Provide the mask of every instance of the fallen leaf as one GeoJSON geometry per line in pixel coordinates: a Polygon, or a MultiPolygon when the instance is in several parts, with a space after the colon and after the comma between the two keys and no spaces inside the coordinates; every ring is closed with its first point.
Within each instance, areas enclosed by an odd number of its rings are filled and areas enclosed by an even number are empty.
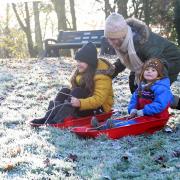
{"type": "Polygon", "coordinates": [[[10,150],[9,152],[10,152],[11,157],[14,157],[21,153],[21,149],[19,145],[18,147],[15,148],[10,150]]]}
{"type": "Polygon", "coordinates": [[[50,161],[48,157],[47,159],[42,162],[44,163],[46,167],[50,165],[50,161]]]}
{"type": "Polygon", "coordinates": [[[77,155],[74,155],[70,153],[66,159],[68,161],[69,160],[75,162],[73,161],[77,161],[77,157],[78,159],[77,155]]]}
{"type": "Polygon", "coordinates": [[[127,160],[126,161],[130,158],[126,155],[124,155],[120,158],[123,160],[127,160]]]}
{"type": "Polygon", "coordinates": [[[166,164],[165,163],[167,160],[165,156],[161,155],[155,158],[155,162],[159,164],[164,168],[166,168],[166,164]]]}
{"type": "Polygon", "coordinates": [[[122,155],[121,159],[126,161],[130,160],[128,159],[133,155],[131,153],[127,152],[123,155],[122,155]]]}
{"type": "Polygon", "coordinates": [[[41,94],[37,99],[38,100],[44,100],[44,98],[41,94]]]}
{"type": "Polygon", "coordinates": [[[16,166],[11,163],[10,163],[5,165],[3,170],[5,171],[9,171],[13,169],[13,168],[16,166]]]}
{"type": "Polygon", "coordinates": [[[176,150],[175,151],[174,150],[172,154],[173,156],[174,157],[180,157],[180,150],[176,150]]]}

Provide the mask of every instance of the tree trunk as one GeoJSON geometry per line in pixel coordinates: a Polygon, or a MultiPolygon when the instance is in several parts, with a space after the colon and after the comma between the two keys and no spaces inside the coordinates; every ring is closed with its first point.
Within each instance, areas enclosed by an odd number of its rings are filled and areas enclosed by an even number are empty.
{"type": "MultiPolygon", "coordinates": [[[[9,27],[9,23],[10,19],[9,12],[10,8],[8,3],[6,6],[6,23],[5,27],[6,25],[4,32],[4,34],[6,37],[9,36],[10,32],[9,27]]],[[[8,49],[4,48],[4,55],[6,58],[10,58],[10,53],[8,49]]]]}
{"type": "Polygon", "coordinates": [[[105,18],[106,18],[110,15],[111,11],[111,7],[109,1],[110,0],[104,0],[105,4],[105,18]]]}
{"type": "Polygon", "coordinates": [[[18,22],[20,26],[25,33],[26,35],[28,48],[30,56],[31,57],[35,57],[37,53],[36,52],[34,49],[33,44],[31,32],[30,22],[30,18],[28,4],[29,3],[25,2],[25,10],[26,16],[24,20],[25,20],[25,24],[24,26],[23,22],[20,17],[18,13],[16,8],[16,4],[12,3],[13,10],[16,16],[18,22]]]}
{"type": "Polygon", "coordinates": [[[35,25],[35,40],[38,52],[41,52],[43,48],[42,36],[40,23],[39,16],[39,10],[38,5],[39,7],[39,2],[35,1],[37,2],[33,2],[34,19],[35,25]]]}
{"type": "Polygon", "coordinates": [[[54,6],[56,14],[57,14],[58,22],[58,30],[66,30],[67,28],[66,20],[65,7],[65,0],[51,0],[54,6]]]}
{"type": "Polygon", "coordinates": [[[75,7],[74,0],[70,0],[70,8],[72,20],[73,29],[72,27],[73,30],[77,30],[76,20],[75,7]]]}
{"type": "Polygon", "coordinates": [[[10,8],[8,3],[6,6],[6,28],[9,29],[9,24],[10,16],[10,12],[9,14],[10,8]]]}
{"type": "Polygon", "coordinates": [[[142,0],[132,0],[133,13],[130,14],[130,17],[133,16],[136,18],[140,19],[141,15],[143,10],[141,6],[142,4],[142,0]]]}
{"type": "Polygon", "coordinates": [[[35,57],[37,55],[37,51],[35,51],[33,44],[32,36],[31,32],[30,19],[29,11],[28,4],[29,3],[25,2],[25,8],[26,16],[25,20],[26,24],[26,35],[27,33],[26,37],[27,35],[28,46],[29,52],[31,57],[35,57]]]}
{"type": "Polygon", "coordinates": [[[116,2],[118,9],[118,13],[122,14],[123,17],[126,18],[128,17],[127,8],[127,6],[128,0],[116,0],[116,2]]]}
{"type": "Polygon", "coordinates": [[[150,21],[150,12],[149,1],[145,0],[143,0],[143,4],[144,16],[144,20],[147,25],[149,25],[150,21]]]}

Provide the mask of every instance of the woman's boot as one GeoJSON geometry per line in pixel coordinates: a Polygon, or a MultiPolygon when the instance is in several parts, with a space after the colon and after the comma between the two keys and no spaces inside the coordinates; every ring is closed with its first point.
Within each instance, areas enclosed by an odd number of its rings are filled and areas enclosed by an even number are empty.
{"type": "Polygon", "coordinates": [[[48,110],[44,117],[42,118],[37,118],[31,121],[31,123],[40,124],[44,124],[51,112],[54,107],[55,104],[54,101],[50,101],[49,103],[48,110]]]}

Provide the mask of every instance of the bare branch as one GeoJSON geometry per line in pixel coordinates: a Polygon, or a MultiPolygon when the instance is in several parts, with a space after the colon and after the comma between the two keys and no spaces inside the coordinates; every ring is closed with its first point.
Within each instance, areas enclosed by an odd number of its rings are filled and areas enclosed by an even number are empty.
{"type": "Polygon", "coordinates": [[[12,3],[12,7],[17,19],[19,24],[23,30],[24,31],[26,32],[27,28],[23,23],[22,20],[21,20],[16,8],[16,4],[14,3],[12,3]]]}

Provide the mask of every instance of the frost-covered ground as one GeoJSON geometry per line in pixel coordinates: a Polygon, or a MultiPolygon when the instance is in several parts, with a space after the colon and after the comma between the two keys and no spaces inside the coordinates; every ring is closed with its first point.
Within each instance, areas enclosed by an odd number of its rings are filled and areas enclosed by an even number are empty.
{"type": "MultiPolygon", "coordinates": [[[[48,128],[32,129],[26,122],[33,118],[42,116],[46,110],[49,100],[54,98],[59,89],[63,86],[68,85],[68,81],[74,65],[71,59],[59,58],[40,60],[35,59],[15,60],[0,60],[0,150],[0,179],[13,179],[17,180],[22,179],[88,179],[135,179],[139,180],[146,179],[171,179],[175,180],[180,178],[180,111],[170,110],[174,115],[169,122],[173,129],[172,133],[161,131],[151,136],[143,135],[135,137],[126,137],[114,141],[108,140],[103,136],[95,140],[91,139],[88,140],[80,139],[66,130],[61,130],[53,128],[48,128]]],[[[127,113],[127,106],[130,96],[128,85],[128,71],[126,71],[113,82],[115,93],[115,103],[114,107],[120,110],[123,116],[127,113]]],[[[174,93],[180,96],[180,75],[179,79],[172,87],[174,93]]]]}

